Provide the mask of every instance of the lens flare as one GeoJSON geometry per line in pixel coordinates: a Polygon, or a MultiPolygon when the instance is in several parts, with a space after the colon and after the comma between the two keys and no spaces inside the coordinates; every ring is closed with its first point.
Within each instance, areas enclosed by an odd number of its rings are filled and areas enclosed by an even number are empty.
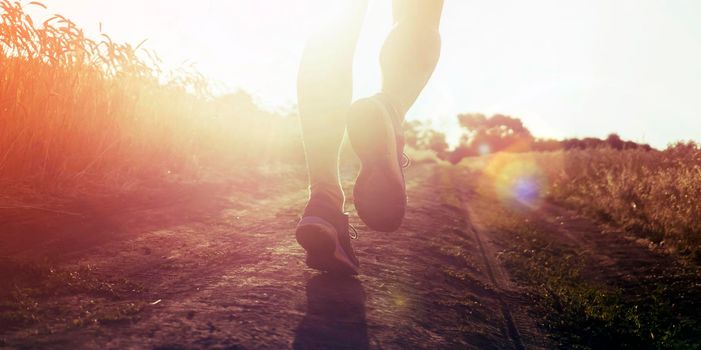
{"type": "Polygon", "coordinates": [[[513,186],[512,193],[519,202],[524,203],[533,203],[540,198],[540,188],[536,178],[529,176],[523,176],[516,180],[513,186]]]}
{"type": "Polygon", "coordinates": [[[540,208],[547,192],[547,185],[546,176],[532,157],[525,154],[498,153],[490,157],[484,172],[489,184],[494,190],[498,198],[502,204],[514,209],[520,209],[535,210],[540,208]]]}

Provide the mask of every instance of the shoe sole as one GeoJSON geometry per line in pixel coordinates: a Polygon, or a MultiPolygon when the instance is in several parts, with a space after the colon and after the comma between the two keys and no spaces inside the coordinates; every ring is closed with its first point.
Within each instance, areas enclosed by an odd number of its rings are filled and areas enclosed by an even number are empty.
{"type": "Polygon", "coordinates": [[[339,242],[336,231],[330,224],[323,222],[323,219],[312,217],[304,217],[298,226],[295,233],[297,242],[306,250],[307,254],[306,262],[308,267],[318,270],[333,273],[352,275],[358,275],[358,267],[353,264],[339,242]]]}
{"type": "Polygon", "coordinates": [[[370,228],[383,232],[392,232],[399,228],[403,220],[406,204],[406,196],[403,172],[399,163],[396,136],[392,126],[392,120],[385,106],[370,98],[355,102],[351,107],[348,114],[347,129],[349,140],[353,149],[361,162],[361,167],[353,191],[353,201],[359,216],[370,228]]]}

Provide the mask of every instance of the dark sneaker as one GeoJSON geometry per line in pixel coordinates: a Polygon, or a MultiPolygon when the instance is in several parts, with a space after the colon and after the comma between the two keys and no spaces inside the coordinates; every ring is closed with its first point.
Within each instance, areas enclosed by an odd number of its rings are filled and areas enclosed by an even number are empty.
{"type": "Polygon", "coordinates": [[[358,275],[359,262],[353,251],[350,240],[348,216],[336,209],[310,202],[306,209],[304,214],[296,229],[296,240],[307,252],[306,264],[311,268],[332,273],[358,275]]]}
{"type": "Polygon", "coordinates": [[[359,100],[353,103],[349,110],[347,124],[347,131],[351,145],[361,162],[361,167],[353,191],[353,200],[359,216],[369,227],[377,231],[390,232],[397,230],[401,224],[404,216],[407,200],[403,170],[405,164],[403,155],[404,141],[400,117],[396,111],[383,95],[379,94],[372,97],[359,100]]]}

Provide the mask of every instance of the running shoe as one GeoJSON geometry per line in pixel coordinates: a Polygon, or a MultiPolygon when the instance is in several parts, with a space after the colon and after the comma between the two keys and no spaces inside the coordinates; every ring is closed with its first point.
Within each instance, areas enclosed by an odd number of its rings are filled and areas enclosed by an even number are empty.
{"type": "Polygon", "coordinates": [[[305,210],[304,215],[296,227],[296,240],[307,252],[306,263],[309,267],[318,270],[333,273],[351,275],[358,275],[359,262],[352,248],[350,230],[354,232],[353,238],[357,238],[357,232],[349,224],[347,215],[331,207],[316,203],[312,200],[305,210]]]}
{"type": "Polygon", "coordinates": [[[407,158],[403,155],[404,141],[401,118],[399,114],[384,95],[380,94],[371,97],[359,100],[353,103],[349,110],[347,124],[347,130],[350,144],[362,163],[353,190],[353,201],[358,214],[365,224],[372,229],[384,232],[396,231],[400,226],[404,217],[407,199],[403,169],[408,163],[407,158]]]}

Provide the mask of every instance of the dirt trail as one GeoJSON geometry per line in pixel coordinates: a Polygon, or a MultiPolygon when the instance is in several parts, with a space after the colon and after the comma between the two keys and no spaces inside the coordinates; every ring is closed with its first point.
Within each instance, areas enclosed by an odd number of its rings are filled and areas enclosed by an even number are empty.
{"type": "MultiPolygon", "coordinates": [[[[515,349],[548,347],[528,315],[529,298],[509,277],[496,258],[499,248],[490,231],[479,228],[476,209],[470,207],[471,189],[454,184],[470,182],[439,166],[417,165],[407,174],[410,205],[402,230],[389,235],[370,231],[353,215],[351,222],[359,231],[359,239],[354,242],[362,266],[359,278],[335,277],[317,273],[304,267],[304,253],[294,240],[293,229],[307,194],[302,182],[297,180],[271,182],[267,187],[242,190],[240,184],[199,188],[177,198],[155,198],[154,204],[123,212],[110,212],[99,217],[62,222],[52,215],[39,223],[0,222],[0,226],[19,234],[24,226],[47,233],[45,244],[30,246],[17,243],[0,245],[0,256],[15,264],[41,262],[48,256],[55,267],[76,272],[89,266],[89,275],[109,284],[109,293],[100,292],[105,288],[59,288],[55,294],[36,296],[36,320],[0,329],[0,348],[142,348],[165,349],[194,348],[234,349],[245,348],[351,348],[446,348],[515,349]],[[115,310],[116,317],[104,317],[104,310],[115,310]]],[[[557,218],[569,222],[575,218],[557,218]]],[[[9,299],[10,292],[0,294],[9,299]]]]}

